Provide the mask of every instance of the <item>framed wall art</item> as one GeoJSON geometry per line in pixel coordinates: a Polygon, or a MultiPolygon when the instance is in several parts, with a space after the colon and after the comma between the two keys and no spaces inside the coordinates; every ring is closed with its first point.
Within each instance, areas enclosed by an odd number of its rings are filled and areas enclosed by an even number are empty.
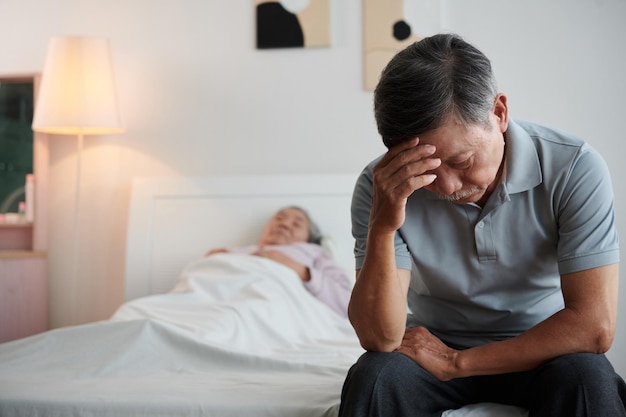
{"type": "Polygon", "coordinates": [[[377,83],[381,72],[392,57],[400,50],[412,43],[440,31],[440,20],[441,16],[439,0],[363,0],[363,50],[364,72],[364,88],[369,91],[373,91],[377,83]]]}
{"type": "Polygon", "coordinates": [[[330,0],[283,0],[277,1],[255,0],[256,14],[256,49],[330,47],[330,0]]]}

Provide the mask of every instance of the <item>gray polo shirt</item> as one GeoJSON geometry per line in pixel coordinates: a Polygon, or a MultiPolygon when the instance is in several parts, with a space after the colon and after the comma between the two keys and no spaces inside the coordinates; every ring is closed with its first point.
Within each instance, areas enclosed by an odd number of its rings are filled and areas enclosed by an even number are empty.
{"type": "MultiPolygon", "coordinates": [[[[614,222],[613,193],[608,168],[599,154],[583,141],[564,132],[525,122],[510,121],[506,134],[505,175],[483,209],[475,204],[457,204],[443,200],[423,188],[415,192],[408,198],[405,223],[396,234],[396,263],[399,268],[412,270],[408,301],[408,327],[422,325],[446,342],[457,347],[470,347],[518,335],[563,308],[563,300],[560,288],[560,275],[619,262],[618,237],[614,222]]],[[[364,260],[371,197],[372,169],[381,158],[377,158],[364,169],[356,183],[352,206],[352,224],[355,241],[356,269],[360,268],[364,260]]]]}

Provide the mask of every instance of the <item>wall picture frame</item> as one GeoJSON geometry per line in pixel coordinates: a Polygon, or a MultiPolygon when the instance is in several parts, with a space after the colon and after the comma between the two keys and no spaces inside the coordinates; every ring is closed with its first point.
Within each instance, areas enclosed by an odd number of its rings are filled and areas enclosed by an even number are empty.
{"type": "Polygon", "coordinates": [[[373,91],[385,66],[396,53],[416,41],[439,32],[441,27],[441,2],[437,0],[363,0],[363,74],[364,90],[373,91]]]}
{"type": "Polygon", "coordinates": [[[299,48],[329,47],[331,43],[330,24],[330,0],[283,0],[277,1],[255,0],[256,16],[256,49],[299,48]]]}

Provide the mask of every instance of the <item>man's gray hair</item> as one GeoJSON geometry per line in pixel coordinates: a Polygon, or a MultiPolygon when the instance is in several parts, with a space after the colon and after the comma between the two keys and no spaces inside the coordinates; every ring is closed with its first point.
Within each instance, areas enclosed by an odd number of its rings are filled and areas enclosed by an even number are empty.
{"type": "Polygon", "coordinates": [[[374,110],[378,129],[385,145],[389,147],[440,127],[447,117],[453,116],[466,125],[487,123],[497,95],[497,87],[489,59],[480,51],[457,35],[449,34],[437,34],[414,43],[395,55],[384,69],[374,93],[374,110]]]}

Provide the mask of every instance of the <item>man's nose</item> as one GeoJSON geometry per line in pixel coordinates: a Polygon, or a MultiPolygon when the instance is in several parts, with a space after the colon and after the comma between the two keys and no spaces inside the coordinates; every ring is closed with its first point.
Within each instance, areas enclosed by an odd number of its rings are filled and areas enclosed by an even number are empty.
{"type": "Polygon", "coordinates": [[[434,184],[438,193],[445,196],[449,196],[462,189],[462,182],[459,177],[455,175],[451,175],[443,172],[439,172],[434,184]]]}

